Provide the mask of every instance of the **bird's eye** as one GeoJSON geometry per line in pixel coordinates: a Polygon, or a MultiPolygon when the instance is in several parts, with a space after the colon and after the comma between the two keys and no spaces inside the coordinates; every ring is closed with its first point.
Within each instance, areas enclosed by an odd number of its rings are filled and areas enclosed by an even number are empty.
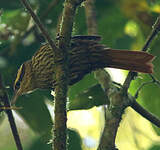
{"type": "Polygon", "coordinates": [[[14,87],[14,90],[17,91],[20,87],[20,81],[17,81],[14,87]]]}

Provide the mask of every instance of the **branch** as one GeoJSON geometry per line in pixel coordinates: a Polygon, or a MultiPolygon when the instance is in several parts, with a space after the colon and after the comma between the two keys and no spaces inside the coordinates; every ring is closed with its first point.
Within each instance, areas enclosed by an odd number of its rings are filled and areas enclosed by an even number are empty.
{"type": "Polygon", "coordinates": [[[103,132],[101,136],[98,148],[98,150],[117,150],[115,144],[115,140],[118,128],[123,114],[125,109],[128,105],[126,105],[126,99],[122,93],[122,89],[120,92],[117,87],[112,86],[112,82],[110,77],[108,73],[103,70],[99,70],[99,75],[97,71],[96,76],[96,78],[99,82],[105,91],[106,95],[108,96],[110,101],[108,103],[108,101],[106,102],[107,104],[106,112],[104,112],[105,118],[105,123],[103,132]],[[102,73],[103,71],[103,75],[102,73]],[[105,74],[107,75],[104,75],[105,74]]]}
{"type": "MultiPolygon", "coordinates": [[[[147,50],[149,47],[151,43],[156,36],[160,30],[160,16],[159,16],[156,21],[151,32],[146,41],[142,49],[142,51],[147,51],[147,50]]],[[[124,82],[123,87],[125,91],[127,91],[129,87],[131,82],[137,75],[137,73],[130,71],[127,76],[125,81],[124,82]]]]}
{"type": "MultiPolygon", "coordinates": [[[[94,75],[95,77],[98,81],[108,97],[109,97],[110,101],[107,101],[106,99],[107,107],[106,109],[104,105],[104,111],[105,123],[103,132],[101,136],[99,144],[97,149],[100,150],[117,150],[115,144],[115,140],[118,128],[125,108],[127,107],[125,103],[124,105],[124,100],[121,92],[117,92],[117,88],[112,87],[112,83],[110,75],[103,69],[100,70],[94,71],[94,75]],[[110,92],[113,91],[112,93],[110,92]],[[113,102],[114,100],[114,104],[113,102]]],[[[97,27],[96,14],[94,2],[96,2],[93,0],[87,0],[85,3],[85,10],[87,22],[88,32],[89,35],[93,35],[97,34],[97,27]]],[[[99,54],[103,54],[99,51],[98,52],[99,54]]]]}
{"type": "Polygon", "coordinates": [[[114,90],[113,88],[111,92],[111,90],[107,93],[110,99],[110,105],[107,106],[105,116],[105,124],[103,132],[101,136],[99,145],[97,149],[98,150],[117,150],[115,142],[116,137],[118,129],[119,126],[122,118],[123,113],[124,115],[124,110],[128,107],[127,100],[127,96],[126,98],[123,94],[123,91],[116,88],[114,90]]]}
{"type": "Polygon", "coordinates": [[[130,106],[137,112],[142,116],[158,127],[160,128],[160,119],[151,113],[144,109],[141,105],[136,102],[136,100],[133,100],[130,106]]]}
{"type": "Polygon", "coordinates": [[[17,150],[23,150],[22,146],[18,132],[14,118],[12,112],[10,105],[10,103],[8,99],[7,93],[5,92],[4,87],[2,83],[2,79],[0,74],[0,102],[1,100],[3,104],[4,103],[3,109],[4,109],[8,117],[8,118],[12,132],[14,139],[16,144],[17,150]],[[6,109],[7,108],[9,109],[6,109]]]}
{"type": "Polygon", "coordinates": [[[87,0],[85,3],[85,10],[86,18],[88,33],[90,35],[96,35],[98,33],[97,28],[96,14],[95,5],[94,7],[95,0],[87,0]]]}
{"type": "Polygon", "coordinates": [[[69,80],[68,53],[68,49],[70,45],[70,42],[74,18],[76,12],[76,8],[80,5],[83,0],[66,0],[64,4],[64,8],[62,16],[62,21],[60,26],[60,28],[61,26],[59,35],[60,37],[58,43],[59,53],[57,54],[57,58],[54,59],[62,59],[61,60],[61,62],[57,60],[56,60],[55,75],[56,80],[57,84],[55,87],[55,113],[55,122],[54,129],[53,148],[55,150],[66,150],[66,123],[67,119],[66,114],[66,107],[67,95],[69,80]]]}

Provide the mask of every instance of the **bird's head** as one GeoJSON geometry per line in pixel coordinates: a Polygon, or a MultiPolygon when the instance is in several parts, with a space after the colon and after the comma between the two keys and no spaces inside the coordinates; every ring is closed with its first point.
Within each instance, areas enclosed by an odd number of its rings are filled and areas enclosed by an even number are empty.
{"type": "Polygon", "coordinates": [[[35,88],[34,89],[33,75],[31,63],[31,61],[27,61],[21,65],[17,73],[17,76],[15,81],[14,84],[13,89],[14,87],[14,97],[11,103],[14,104],[15,104],[17,98],[20,96],[24,94],[26,94],[33,91],[35,88]]]}

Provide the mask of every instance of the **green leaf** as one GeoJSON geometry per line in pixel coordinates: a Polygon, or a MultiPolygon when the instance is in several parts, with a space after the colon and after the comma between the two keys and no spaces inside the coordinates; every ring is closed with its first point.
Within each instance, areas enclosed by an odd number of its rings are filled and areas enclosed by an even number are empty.
{"type": "Polygon", "coordinates": [[[44,94],[47,92],[45,91],[36,91],[31,94],[24,96],[19,97],[16,104],[17,107],[22,107],[22,109],[18,110],[17,111],[25,122],[36,132],[41,135],[45,135],[49,133],[50,133],[52,126],[52,120],[48,109],[45,103],[44,98],[45,100],[44,94]]]}
{"type": "MultiPolygon", "coordinates": [[[[68,150],[82,150],[81,145],[82,145],[82,141],[80,135],[75,130],[71,129],[67,129],[68,136],[67,145],[68,150]]],[[[27,147],[24,149],[29,150],[52,150],[52,143],[48,144],[48,143],[43,141],[41,137],[39,138],[38,138],[34,140],[33,141],[31,145],[27,148],[27,147]]]]}
{"type": "Polygon", "coordinates": [[[81,144],[82,146],[82,141],[80,135],[79,135],[77,131],[76,133],[76,131],[72,129],[68,129],[67,133],[68,131],[68,146],[67,144],[68,148],[67,146],[68,150],[82,150],[81,144]]]}
{"type": "Polygon", "coordinates": [[[82,79],[82,80],[75,84],[70,87],[68,92],[68,96],[70,100],[74,99],[76,95],[92,86],[98,83],[98,81],[94,78],[94,74],[92,73],[87,75],[82,79]]]}
{"type": "Polygon", "coordinates": [[[154,144],[147,150],[159,150],[160,149],[160,145],[156,144],[154,144]]]}
{"type": "Polygon", "coordinates": [[[38,138],[34,140],[33,141],[31,144],[31,146],[30,144],[28,148],[25,149],[28,150],[51,150],[52,148],[52,144],[47,144],[47,142],[45,142],[40,138],[38,138]]]}
{"type": "Polygon", "coordinates": [[[108,98],[103,90],[99,84],[97,84],[89,88],[88,89],[81,92],[75,96],[75,98],[69,101],[69,110],[86,109],[93,108],[91,107],[98,106],[106,104],[108,98]]]}

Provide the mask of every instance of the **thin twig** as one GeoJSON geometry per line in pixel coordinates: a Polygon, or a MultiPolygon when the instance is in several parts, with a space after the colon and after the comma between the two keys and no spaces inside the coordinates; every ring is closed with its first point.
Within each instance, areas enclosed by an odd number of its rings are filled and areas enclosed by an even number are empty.
{"type": "Polygon", "coordinates": [[[149,81],[142,84],[138,89],[134,97],[137,99],[140,91],[144,86],[149,84],[154,83],[160,86],[160,81],[155,78],[152,74],[149,74],[150,78],[151,76],[152,81],[149,81]]]}
{"type": "MultiPolygon", "coordinates": [[[[156,21],[151,32],[151,33],[148,37],[142,49],[142,51],[147,51],[147,50],[149,47],[151,43],[156,36],[160,30],[160,16],[159,16],[156,21]]],[[[129,87],[131,82],[137,75],[137,73],[130,71],[127,76],[125,81],[124,82],[123,87],[125,91],[127,91],[129,87]]]]}
{"type": "Polygon", "coordinates": [[[53,41],[50,37],[49,34],[45,28],[36,14],[35,14],[30,5],[26,0],[20,0],[23,4],[24,6],[28,11],[32,17],[36,24],[39,28],[41,31],[43,35],[50,45],[55,52],[57,49],[57,48],[53,41]]]}
{"type": "Polygon", "coordinates": [[[137,99],[140,91],[144,86],[155,82],[151,81],[148,81],[150,82],[146,82],[142,84],[141,84],[136,92],[134,97],[136,98],[134,99],[137,99]]]}
{"type": "MultiPolygon", "coordinates": [[[[23,150],[23,149],[20,139],[16,125],[12,112],[12,110],[10,109],[5,109],[6,114],[7,114],[10,125],[14,139],[16,144],[17,150],[23,150]]],[[[9,100],[7,94],[4,89],[4,87],[2,83],[2,79],[0,74],[0,92],[1,90],[0,94],[1,92],[0,98],[4,104],[4,108],[11,108],[9,100]]]]}
{"type": "Polygon", "coordinates": [[[146,110],[139,104],[134,100],[131,104],[130,106],[137,112],[142,116],[158,127],[160,128],[160,119],[151,113],[146,110]]]}
{"type": "Polygon", "coordinates": [[[152,41],[156,36],[160,30],[160,16],[159,16],[156,21],[154,25],[153,24],[153,29],[149,36],[148,37],[145,44],[144,45],[142,49],[142,51],[147,51],[147,49],[148,49],[150,44],[151,44],[152,41]]]}
{"type": "Polygon", "coordinates": [[[114,81],[112,81],[112,83],[121,88],[122,88],[122,84],[114,81]]]}
{"type": "MultiPolygon", "coordinates": [[[[46,9],[42,15],[40,17],[41,20],[43,20],[47,17],[49,13],[53,8],[56,4],[57,6],[57,3],[61,0],[52,0],[48,5],[47,9],[46,9]]],[[[30,33],[36,29],[36,25],[33,25],[22,37],[22,39],[25,39],[30,33]]]]}
{"type": "Polygon", "coordinates": [[[21,107],[12,106],[8,107],[4,106],[0,106],[0,110],[6,110],[10,109],[11,110],[18,110],[23,108],[21,107]]]}
{"type": "Polygon", "coordinates": [[[152,79],[154,83],[156,83],[159,87],[160,85],[160,81],[157,79],[151,74],[148,75],[152,78],[152,79]]]}

